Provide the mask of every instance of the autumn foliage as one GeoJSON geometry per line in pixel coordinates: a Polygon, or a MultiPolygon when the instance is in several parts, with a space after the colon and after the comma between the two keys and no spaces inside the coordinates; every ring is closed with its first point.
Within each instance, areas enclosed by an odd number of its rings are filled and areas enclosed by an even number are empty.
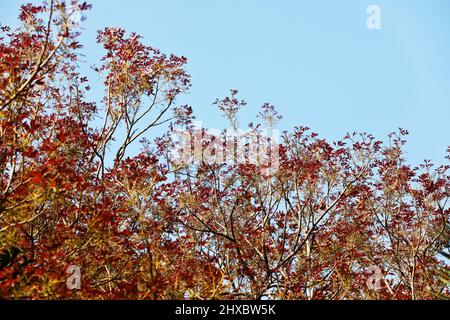
{"type": "MultiPolygon", "coordinates": [[[[75,1],[67,2],[54,0],[43,6],[23,5],[20,14],[20,26],[14,29],[1,25],[0,42],[0,297],[8,299],[260,299],[430,299],[449,296],[449,287],[440,279],[439,270],[448,268],[448,262],[438,254],[449,245],[450,148],[444,165],[436,166],[427,161],[416,167],[406,163],[403,148],[407,131],[399,130],[382,143],[369,134],[348,134],[342,141],[328,142],[303,126],[284,133],[279,145],[279,169],[269,174],[252,164],[208,163],[174,164],[168,154],[176,146],[170,132],[180,129],[193,132],[193,108],[176,104],[176,98],[190,88],[190,77],[185,70],[186,58],[165,54],[143,43],[140,37],[116,28],[107,28],[98,32],[98,42],[106,53],[95,70],[103,80],[104,96],[101,104],[88,101],[89,80],[79,72],[79,29],[71,23],[72,14],[89,10],[91,5],[75,1]],[[72,265],[79,266],[81,273],[81,289],[67,289],[67,268],[72,265]],[[168,133],[150,143],[144,136],[156,127],[165,127],[168,133]],[[367,284],[375,265],[383,276],[375,288],[367,284]],[[141,152],[136,155],[128,147],[140,145],[141,152]]],[[[234,89],[230,96],[215,103],[233,125],[237,127],[237,113],[245,104],[234,89]]],[[[272,106],[266,104],[257,120],[262,123],[249,125],[256,131],[261,126],[273,127],[280,117],[272,106]]]]}

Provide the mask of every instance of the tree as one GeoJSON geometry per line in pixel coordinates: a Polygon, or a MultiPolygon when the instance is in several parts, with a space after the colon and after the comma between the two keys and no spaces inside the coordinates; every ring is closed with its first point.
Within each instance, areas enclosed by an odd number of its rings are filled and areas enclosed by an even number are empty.
{"type": "Polygon", "coordinates": [[[19,28],[1,27],[0,46],[0,296],[4,298],[165,299],[250,299],[269,298],[292,299],[431,299],[437,296],[449,297],[448,282],[442,281],[442,270],[448,269],[448,260],[442,260],[438,253],[448,245],[450,181],[449,165],[433,166],[429,161],[418,167],[408,165],[403,156],[405,129],[392,134],[386,144],[367,134],[348,134],[342,141],[328,142],[303,126],[283,134],[280,142],[270,134],[281,117],[270,104],[264,104],[256,124],[250,124],[244,135],[238,136],[238,111],[247,104],[238,97],[238,90],[214,104],[230,122],[231,131],[213,132],[193,125],[193,107],[177,105],[177,97],[189,89],[190,77],[185,70],[186,58],[161,53],[158,49],[143,44],[141,37],[118,28],[107,28],[98,32],[98,42],[106,52],[96,71],[102,77],[105,93],[101,103],[88,102],[89,81],[78,69],[79,29],[71,18],[92,8],[87,3],[52,0],[46,6],[25,5],[21,7],[19,28]],[[66,283],[73,275],[70,266],[77,266],[81,273],[81,288],[69,288],[66,283]],[[168,132],[151,143],[144,136],[156,126],[165,126],[168,132]],[[379,286],[374,288],[366,283],[374,266],[380,273],[379,286]],[[180,162],[173,156],[181,146],[194,157],[180,162]],[[132,155],[129,146],[141,142],[142,151],[132,155]],[[176,136],[179,132],[189,139],[186,145],[176,136]]]}

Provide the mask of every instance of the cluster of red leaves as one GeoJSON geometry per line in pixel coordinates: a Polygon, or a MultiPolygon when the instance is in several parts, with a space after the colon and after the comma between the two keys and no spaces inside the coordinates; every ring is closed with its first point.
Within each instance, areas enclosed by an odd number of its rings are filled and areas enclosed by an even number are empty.
{"type": "MultiPolygon", "coordinates": [[[[303,126],[285,134],[279,146],[279,169],[270,175],[264,174],[254,164],[195,164],[178,167],[167,156],[175,144],[169,133],[156,140],[156,146],[144,139],[144,151],[135,156],[126,157],[127,147],[154,126],[162,124],[177,95],[189,88],[190,78],[184,69],[186,58],[164,55],[154,48],[142,44],[139,36],[114,27],[100,31],[97,38],[107,52],[98,71],[104,77],[105,95],[101,107],[85,100],[88,80],[77,72],[78,31],[70,28],[68,3],[55,0],[44,6],[23,5],[20,16],[23,26],[13,31],[4,26],[0,34],[0,298],[169,299],[240,299],[244,298],[315,299],[429,299],[449,292],[435,271],[449,265],[439,259],[439,251],[448,245],[450,178],[448,164],[437,167],[428,162],[414,168],[403,160],[404,129],[391,136],[386,145],[367,134],[349,134],[342,141],[328,142],[303,126]],[[81,288],[73,291],[66,286],[69,265],[79,266],[81,273],[81,288]],[[377,290],[367,284],[372,266],[378,267],[383,277],[377,290]],[[125,140],[114,157],[111,152],[120,136],[118,127],[125,127],[125,140]],[[93,126],[97,117],[103,120],[103,127],[93,126]]],[[[231,96],[215,102],[233,126],[237,127],[237,113],[245,104],[232,89],[231,96]]],[[[192,107],[173,107],[174,119],[171,128],[179,126],[194,133],[192,107]]],[[[259,116],[271,127],[281,118],[272,105],[265,104],[259,116]]],[[[71,5],[82,11],[90,9],[89,5],[71,0],[71,5]]]]}

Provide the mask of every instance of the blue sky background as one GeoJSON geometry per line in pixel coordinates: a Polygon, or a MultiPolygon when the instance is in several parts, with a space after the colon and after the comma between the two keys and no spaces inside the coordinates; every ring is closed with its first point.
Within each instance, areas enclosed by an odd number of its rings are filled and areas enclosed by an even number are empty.
{"type": "MultiPolygon", "coordinates": [[[[222,1],[148,0],[90,0],[94,7],[84,25],[83,43],[87,61],[82,67],[90,77],[92,87],[102,90],[100,81],[89,71],[89,66],[98,64],[103,52],[95,42],[96,30],[109,26],[118,26],[143,35],[145,43],[160,48],[163,52],[186,56],[189,60],[188,68],[193,84],[190,94],[178,100],[179,104],[189,103],[206,127],[223,127],[227,124],[212,104],[215,99],[224,97],[231,88],[239,89],[241,97],[249,103],[241,115],[241,126],[254,119],[264,101],[274,104],[284,118],[279,124],[279,130],[290,129],[298,125],[306,125],[325,138],[333,140],[342,138],[347,131],[367,131],[384,140],[388,133],[401,126],[411,132],[406,149],[412,164],[427,158],[441,164],[450,141],[450,1],[446,0],[317,0],[303,1],[233,0],[222,1]],[[367,8],[371,3],[381,7],[382,29],[378,31],[366,29],[367,8]]],[[[0,0],[0,22],[13,25],[21,1],[0,0]]]]}

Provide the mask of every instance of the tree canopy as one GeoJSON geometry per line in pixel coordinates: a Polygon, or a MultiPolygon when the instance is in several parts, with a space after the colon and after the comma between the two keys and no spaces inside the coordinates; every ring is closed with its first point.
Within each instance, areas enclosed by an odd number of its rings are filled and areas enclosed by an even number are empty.
{"type": "MultiPolygon", "coordinates": [[[[431,299],[449,296],[448,280],[443,282],[442,271],[448,269],[448,260],[438,253],[449,248],[450,150],[440,166],[427,161],[417,167],[407,163],[403,148],[408,131],[400,129],[383,142],[368,133],[350,133],[339,141],[327,141],[305,127],[298,126],[291,132],[283,132],[276,146],[276,171],[272,162],[244,161],[239,162],[201,160],[179,162],[171,156],[180,147],[175,132],[200,137],[200,157],[209,149],[211,155],[217,155],[224,142],[193,123],[196,108],[177,105],[177,97],[189,90],[191,78],[185,69],[187,58],[165,54],[145,44],[139,35],[117,28],[107,28],[98,32],[97,41],[106,53],[95,70],[103,80],[104,97],[101,103],[88,102],[89,81],[79,69],[80,29],[72,22],[75,14],[84,14],[92,7],[83,2],[52,0],[46,5],[22,5],[17,29],[1,25],[0,38],[0,297],[10,299],[262,299],[431,299]],[[70,266],[77,266],[81,276],[79,288],[69,288],[70,266]],[[146,140],[146,133],[162,125],[168,132],[154,141],[146,140]],[[142,145],[139,154],[130,154],[129,146],[142,145]]],[[[261,134],[263,128],[273,129],[280,117],[273,106],[265,103],[260,114],[247,129],[260,141],[274,141],[261,134]]],[[[215,106],[229,120],[231,128],[238,129],[238,111],[246,105],[235,89],[229,96],[216,101],[215,106]]],[[[242,148],[231,148],[232,153],[250,154],[252,145],[246,142],[242,148]]],[[[188,150],[194,150],[196,141],[189,139],[188,150]]]]}

